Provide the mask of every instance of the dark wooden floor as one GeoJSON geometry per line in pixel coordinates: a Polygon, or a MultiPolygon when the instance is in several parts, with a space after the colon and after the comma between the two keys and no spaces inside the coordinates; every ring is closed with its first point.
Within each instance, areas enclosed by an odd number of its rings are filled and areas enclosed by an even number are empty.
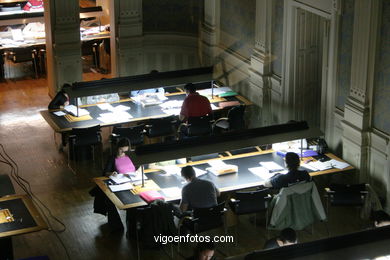
{"type": "MultiPolygon", "coordinates": [[[[4,145],[8,153],[17,163],[19,167],[19,174],[30,182],[33,191],[50,209],[52,213],[66,224],[66,231],[59,234],[67,249],[72,260],[79,259],[135,259],[137,255],[134,242],[127,240],[123,234],[116,234],[110,233],[105,224],[107,220],[103,216],[92,213],[92,199],[87,192],[93,185],[91,178],[101,175],[100,170],[92,168],[87,164],[78,165],[76,175],[68,167],[66,154],[58,151],[54,138],[53,131],[40,115],[39,111],[45,109],[50,100],[47,94],[46,79],[17,79],[0,83],[0,143],[4,145]]],[[[22,235],[13,238],[15,259],[34,256],[46,255],[53,259],[66,259],[66,255],[59,241],[53,233],[48,231],[42,231],[34,233],[22,235]]],[[[266,233],[263,226],[255,227],[247,216],[242,216],[239,221],[238,246],[231,244],[218,245],[226,255],[234,255],[262,248],[266,237],[266,233]]],[[[339,208],[332,210],[328,227],[332,235],[350,232],[362,228],[362,224],[355,209],[339,208]]],[[[309,241],[329,236],[327,230],[323,222],[314,226],[314,233],[303,231],[298,232],[299,242],[309,241]]],[[[167,255],[161,250],[143,250],[141,259],[168,259],[167,255]]],[[[183,255],[190,256],[192,245],[186,245],[183,251],[183,255]]],[[[0,173],[8,173],[10,169],[5,164],[0,164],[0,173]]],[[[87,74],[86,79],[98,79],[101,75],[87,74]]],[[[317,179],[320,185],[329,182],[328,178],[317,179]]],[[[18,193],[22,193],[21,189],[14,183],[18,193]]],[[[53,222],[55,230],[61,227],[53,222]]],[[[174,259],[182,259],[176,253],[174,259]]],[[[230,228],[230,233],[234,234],[234,228],[230,228]]],[[[276,234],[270,231],[270,236],[276,234]]]]}

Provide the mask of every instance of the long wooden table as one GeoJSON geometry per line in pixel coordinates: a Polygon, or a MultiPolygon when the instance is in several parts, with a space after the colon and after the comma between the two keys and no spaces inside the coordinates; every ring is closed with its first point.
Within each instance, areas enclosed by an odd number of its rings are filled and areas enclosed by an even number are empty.
{"type": "Polygon", "coordinates": [[[13,221],[2,223],[0,223],[0,238],[23,234],[37,231],[48,228],[44,220],[39,212],[30,199],[25,195],[12,195],[0,198],[0,209],[9,212],[13,220],[13,221]]]}
{"type": "MultiPolygon", "coordinates": [[[[57,132],[65,132],[69,131],[73,128],[84,128],[96,125],[107,126],[124,123],[137,122],[147,120],[153,118],[159,118],[169,116],[169,115],[163,112],[162,108],[158,105],[149,106],[143,107],[139,104],[135,104],[130,98],[117,102],[112,103],[113,106],[124,105],[131,109],[127,111],[134,117],[129,120],[124,121],[102,122],[97,119],[100,113],[104,113],[108,111],[101,110],[97,105],[85,105],[80,107],[87,109],[88,110],[92,119],[86,120],[84,121],[70,122],[63,116],[57,116],[52,113],[58,110],[48,111],[50,110],[39,111],[48,124],[57,132]]],[[[253,104],[248,100],[240,95],[236,96],[221,98],[216,98],[210,101],[211,103],[218,107],[217,110],[221,109],[218,106],[220,102],[231,101],[238,101],[240,104],[247,105],[253,104]]],[[[183,101],[185,97],[185,92],[179,92],[175,93],[171,93],[165,94],[169,101],[176,100],[183,101]]]]}
{"type": "MultiPolygon", "coordinates": [[[[259,148],[257,151],[241,154],[220,157],[209,160],[217,160],[221,159],[228,164],[238,165],[238,172],[233,174],[228,174],[221,176],[216,176],[209,172],[199,178],[212,181],[221,192],[225,192],[255,187],[263,184],[267,178],[262,178],[252,173],[248,168],[256,167],[260,166],[259,162],[266,161],[273,161],[284,167],[284,160],[272,150],[261,151],[259,148]]],[[[127,209],[147,205],[138,195],[132,194],[131,190],[112,193],[107,185],[110,178],[104,177],[98,177],[93,180],[113,203],[120,209],[127,209]]],[[[166,174],[161,170],[149,169],[145,171],[145,175],[156,183],[161,189],[173,187],[181,188],[186,184],[180,176],[166,174]]],[[[308,171],[311,176],[317,176],[327,174],[346,172],[352,172],[353,166],[342,169],[338,169],[334,168],[322,171],[308,171]]],[[[200,169],[205,170],[208,166],[208,160],[203,160],[182,164],[178,164],[179,168],[188,165],[192,165],[200,169]]],[[[166,201],[180,200],[180,197],[168,197],[164,195],[162,191],[158,191],[164,196],[166,201]]],[[[344,161],[330,153],[326,154],[329,158],[344,161]]],[[[311,159],[310,157],[305,159],[311,159]]]]}

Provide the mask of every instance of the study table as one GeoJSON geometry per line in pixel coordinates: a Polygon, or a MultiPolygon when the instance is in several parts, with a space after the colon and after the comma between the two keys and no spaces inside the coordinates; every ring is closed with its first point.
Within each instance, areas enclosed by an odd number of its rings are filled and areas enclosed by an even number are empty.
{"type": "MultiPolygon", "coordinates": [[[[259,162],[272,161],[283,167],[285,161],[273,149],[263,151],[258,148],[253,152],[223,156],[218,158],[203,160],[176,165],[182,167],[189,165],[204,170],[209,166],[207,162],[210,160],[218,160],[222,159],[226,163],[238,166],[238,172],[220,176],[216,176],[209,172],[199,177],[199,178],[208,180],[214,183],[221,192],[225,192],[255,187],[263,184],[268,177],[262,177],[254,174],[248,169],[260,166],[259,162]]],[[[121,191],[113,193],[107,186],[110,179],[106,177],[98,177],[93,180],[98,186],[119,209],[127,209],[147,205],[138,195],[134,195],[130,190],[121,191]]],[[[180,189],[186,184],[182,178],[175,174],[164,173],[164,171],[155,169],[145,169],[145,176],[150,180],[152,180],[162,189],[176,187],[180,189]]],[[[345,172],[347,173],[354,169],[351,165],[343,169],[332,168],[324,171],[308,171],[312,177],[321,175],[345,172]]],[[[159,193],[164,196],[166,201],[180,200],[180,195],[172,197],[167,196],[160,189],[159,193]]],[[[339,161],[344,161],[330,153],[325,154],[331,159],[335,159],[339,161]]],[[[312,159],[311,156],[303,159],[306,160],[312,159]]]]}
{"type": "MultiPolygon", "coordinates": [[[[111,103],[113,107],[121,105],[131,108],[127,111],[132,117],[132,118],[119,121],[103,122],[97,119],[101,113],[105,113],[106,111],[100,109],[97,104],[93,105],[84,105],[79,107],[86,109],[90,114],[90,118],[86,120],[70,122],[65,116],[57,116],[53,114],[54,111],[45,110],[40,112],[43,117],[50,126],[57,132],[65,132],[69,131],[73,128],[84,128],[97,125],[104,126],[110,126],[123,123],[138,122],[154,118],[160,118],[169,116],[172,114],[165,113],[159,105],[143,106],[134,102],[130,97],[129,99],[125,99],[111,103]]],[[[240,104],[247,105],[253,104],[243,96],[237,95],[235,96],[220,98],[215,96],[211,101],[214,112],[216,110],[222,110],[219,106],[220,102],[233,101],[238,101],[240,104]]],[[[167,99],[163,103],[176,100],[182,102],[186,96],[185,92],[179,91],[177,92],[164,94],[167,99]]]]}
{"type": "Polygon", "coordinates": [[[23,234],[37,231],[48,228],[41,215],[30,199],[25,195],[9,195],[11,196],[0,197],[0,238],[23,234]]]}

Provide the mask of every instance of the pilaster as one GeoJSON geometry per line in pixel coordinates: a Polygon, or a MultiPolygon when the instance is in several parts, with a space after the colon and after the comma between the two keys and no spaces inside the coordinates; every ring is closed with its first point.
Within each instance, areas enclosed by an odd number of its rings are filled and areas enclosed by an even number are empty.
{"type": "Polygon", "coordinates": [[[210,65],[214,64],[214,60],[217,55],[216,49],[218,42],[218,31],[220,15],[220,7],[219,0],[204,0],[204,19],[201,30],[201,34],[202,62],[203,65],[210,65]]]}
{"type": "Polygon", "coordinates": [[[365,182],[369,182],[368,169],[368,152],[369,138],[368,133],[370,122],[370,111],[372,108],[372,101],[369,96],[373,88],[374,80],[375,59],[377,50],[377,44],[379,28],[380,6],[380,0],[364,1],[366,0],[355,0],[355,9],[353,39],[352,54],[351,83],[349,95],[345,106],[344,119],[342,122],[343,130],[343,158],[353,164],[360,171],[359,181],[365,182]]]}
{"type": "Polygon", "coordinates": [[[79,2],[74,0],[72,1],[46,0],[48,1],[44,1],[45,17],[47,64],[47,71],[49,95],[54,96],[61,88],[64,83],[71,83],[83,80],[82,79],[81,48],[80,39],[79,2]]]}
{"type": "Polygon", "coordinates": [[[256,9],[255,32],[255,44],[250,62],[250,88],[254,90],[259,101],[257,103],[261,110],[256,119],[259,121],[260,125],[266,125],[271,124],[272,120],[271,101],[272,103],[271,84],[271,58],[270,60],[271,55],[270,51],[271,41],[272,19],[273,7],[273,0],[256,0],[256,9]]]}
{"type": "Polygon", "coordinates": [[[124,76],[135,75],[141,73],[143,67],[142,64],[143,58],[141,48],[143,43],[142,38],[143,31],[142,28],[142,0],[119,0],[117,1],[112,1],[111,6],[112,13],[116,14],[111,18],[111,28],[113,35],[111,43],[112,49],[115,54],[111,56],[112,70],[112,75],[117,77],[124,76]]]}

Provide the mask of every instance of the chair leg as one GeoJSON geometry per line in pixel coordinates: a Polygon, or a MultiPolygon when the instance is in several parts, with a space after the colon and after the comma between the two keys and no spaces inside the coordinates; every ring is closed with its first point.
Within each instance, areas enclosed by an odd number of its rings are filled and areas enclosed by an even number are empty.
{"type": "Polygon", "coordinates": [[[139,238],[138,229],[138,225],[137,223],[136,234],[136,238],[137,254],[137,259],[139,260],[140,258],[140,253],[139,238]]]}

